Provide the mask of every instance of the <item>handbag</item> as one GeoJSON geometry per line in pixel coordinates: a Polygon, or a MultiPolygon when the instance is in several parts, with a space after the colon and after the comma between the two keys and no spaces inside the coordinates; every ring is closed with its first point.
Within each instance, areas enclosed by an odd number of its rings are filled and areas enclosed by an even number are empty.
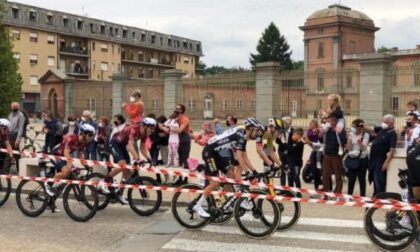
{"type": "Polygon", "coordinates": [[[356,157],[351,157],[348,152],[343,159],[343,165],[345,170],[348,171],[352,170],[353,171],[358,169],[360,165],[361,159],[360,159],[362,151],[360,151],[358,156],[356,157]]]}

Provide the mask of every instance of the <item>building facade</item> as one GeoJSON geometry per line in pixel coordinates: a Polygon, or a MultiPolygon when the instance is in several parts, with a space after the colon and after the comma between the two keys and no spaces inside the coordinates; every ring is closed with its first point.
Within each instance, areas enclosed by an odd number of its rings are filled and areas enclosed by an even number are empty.
{"type": "Polygon", "coordinates": [[[195,76],[195,71],[202,53],[202,46],[200,41],[185,38],[181,37],[113,23],[106,21],[12,2],[6,2],[7,12],[4,18],[4,23],[9,27],[13,41],[15,57],[18,61],[23,81],[22,91],[24,95],[23,100],[24,108],[31,112],[41,109],[39,79],[50,69],[58,69],[70,78],[86,80],[107,81],[114,74],[120,73],[125,74],[134,79],[141,79],[158,78],[164,70],[173,69],[178,69],[184,72],[185,76],[191,77],[195,76]]]}

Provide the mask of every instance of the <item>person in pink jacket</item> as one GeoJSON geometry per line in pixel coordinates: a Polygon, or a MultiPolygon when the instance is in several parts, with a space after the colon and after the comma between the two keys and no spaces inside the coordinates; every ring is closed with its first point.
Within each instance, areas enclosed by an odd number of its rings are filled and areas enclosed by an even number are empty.
{"type": "Polygon", "coordinates": [[[206,122],[202,124],[202,129],[200,133],[199,134],[194,136],[194,138],[195,142],[201,146],[205,146],[210,138],[214,136],[215,135],[210,122],[206,122]]]}

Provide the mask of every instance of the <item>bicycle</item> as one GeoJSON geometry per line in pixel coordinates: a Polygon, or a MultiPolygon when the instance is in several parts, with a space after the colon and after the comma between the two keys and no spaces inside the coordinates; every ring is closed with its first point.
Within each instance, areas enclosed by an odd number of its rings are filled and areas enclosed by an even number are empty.
{"type": "MultiPolygon", "coordinates": [[[[198,190],[203,190],[202,186],[195,184],[182,185],[180,189],[188,189],[192,192],[176,192],[172,199],[171,209],[174,216],[178,223],[188,229],[194,230],[198,230],[202,229],[211,223],[217,222],[217,219],[223,219],[218,221],[220,223],[226,223],[233,215],[238,226],[243,233],[248,236],[255,239],[262,239],[267,237],[276,231],[281,219],[281,214],[277,204],[271,199],[253,197],[249,198],[243,197],[238,198],[233,196],[220,196],[211,194],[207,199],[207,206],[203,206],[210,215],[210,218],[205,218],[198,215],[193,208],[203,194],[199,193],[194,193],[198,190]],[[251,227],[258,224],[258,227],[251,227]]],[[[267,195],[267,192],[260,190],[249,190],[242,186],[241,191],[259,195],[267,195]]],[[[220,188],[222,188],[226,185],[230,186],[233,192],[238,191],[232,184],[221,183],[220,188]]]]}
{"type": "MultiPolygon", "coordinates": [[[[160,207],[162,200],[162,192],[158,191],[142,189],[137,189],[129,188],[127,192],[127,199],[129,203],[131,209],[137,214],[141,216],[149,216],[156,212],[160,207]]],[[[110,187],[109,189],[110,193],[106,193],[101,190],[98,190],[99,199],[98,210],[102,210],[106,208],[110,202],[112,204],[119,203],[124,204],[117,198],[124,193],[124,189],[117,189],[110,187]]],[[[127,181],[124,182],[124,184],[133,185],[142,185],[159,186],[157,182],[153,178],[144,176],[140,176],[139,171],[135,170],[127,181]]],[[[93,173],[86,177],[86,181],[92,181],[99,182],[106,177],[101,173],[93,173]]],[[[108,173],[110,172],[112,168],[108,168],[108,173]]],[[[145,163],[139,165],[144,167],[145,163]]]]}
{"type": "MultiPolygon", "coordinates": [[[[44,184],[44,182],[35,180],[22,180],[19,184],[16,190],[16,198],[17,204],[22,213],[29,217],[39,217],[48,207],[53,213],[57,211],[55,202],[63,192],[62,198],[65,211],[70,218],[78,222],[86,222],[95,216],[99,202],[97,192],[94,186],[90,185],[84,185],[60,183],[56,188],[56,195],[52,196],[52,197],[47,194],[44,184]]],[[[55,175],[55,169],[49,167],[48,162],[55,166],[55,161],[51,160],[48,161],[40,160],[39,165],[41,172],[42,177],[51,178],[55,175]]],[[[85,180],[88,175],[93,171],[90,167],[85,167],[86,174],[81,175],[83,169],[72,167],[68,180],[85,180]]]]}
{"type": "MultiPolygon", "coordinates": [[[[420,226],[419,224],[420,212],[392,209],[371,208],[366,211],[364,219],[364,228],[368,237],[375,245],[381,249],[392,251],[398,251],[405,250],[411,246],[416,239],[420,242],[420,226]]],[[[399,184],[402,189],[403,194],[407,194],[407,186],[408,174],[407,170],[400,169],[398,175],[400,179],[399,184]]],[[[392,201],[402,201],[402,195],[397,193],[391,193],[387,192],[375,196],[379,199],[384,199],[392,201]]]]}
{"type": "MultiPolygon", "coordinates": [[[[10,195],[11,191],[11,179],[5,176],[1,176],[0,179],[0,206],[3,206],[7,201],[10,195]]],[[[12,164],[11,160],[12,160],[6,153],[3,160],[0,160],[4,165],[4,166],[1,170],[0,174],[2,175],[6,175],[6,174],[10,175],[10,168],[12,164]]]]}

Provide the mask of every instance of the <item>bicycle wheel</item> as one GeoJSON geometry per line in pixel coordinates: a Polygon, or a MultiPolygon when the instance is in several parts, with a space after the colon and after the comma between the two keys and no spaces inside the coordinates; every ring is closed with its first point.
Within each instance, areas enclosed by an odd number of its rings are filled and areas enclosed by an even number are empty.
{"type": "MultiPolygon", "coordinates": [[[[162,200],[162,192],[160,191],[141,189],[135,189],[129,188],[127,193],[128,199],[131,209],[136,213],[141,216],[149,216],[156,212],[159,208],[161,204],[162,200]]],[[[144,177],[140,176],[135,180],[133,184],[139,185],[152,186],[158,186],[158,183],[153,179],[149,177],[144,177]]]]}
{"type": "MultiPolygon", "coordinates": [[[[213,219],[211,221],[212,224],[220,225],[224,225],[225,224],[231,220],[233,216],[234,202],[235,199],[231,198],[233,197],[221,196],[211,195],[210,198],[212,202],[212,205],[215,205],[217,209],[218,208],[222,210],[221,212],[220,210],[220,215],[213,219]]],[[[224,186],[230,186],[232,192],[234,187],[230,184],[224,186]]],[[[222,190],[227,189],[225,188],[218,188],[222,190]]]]}
{"type": "MultiPolygon", "coordinates": [[[[193,209],[194,206],[200,198],[202,194],[195,193],[189,192],[188,193],[182,192],[176,192],[173,196],[171,204],[171,209],[174,216],[180,225],[188,229],[194,230],[198,230],[203,228],[209,224],[211,218],[204,218],[199,216],[193,209]]],[[[195,184],[188,184],[181,187],[183,189],[187,189],[200,190],[204,189],[200,186],[195,184]]],[[[211,204],[209,199],[207,199],[207,206],[203,206],[204,209],[208,209],[208,206],[211,204]]]]}
{"type": "Polygon", "coordinates": [[[48,198],[49,198],[47,194],[43,183],[39,181],[35,181],[23,180],[19,184],[16,190],[16,198],[17,204],[22,213],[30,217],[37,217],[42,214],[45,210],[47,206],[48,202],[48,198]]]}
{"type": "MultiPolygon", "coordinates": [[[[283,202],[278,202],[278,206],[281,213],[281,221],[278,227],[279,232],[280,231],[284,231],[289,229],[295,226],[297,223],[300,217],[301,213],[301,207],[300,202],[282,201],[283,202]]],[[[297,197],[297,196],[294,192],[286,191],[276,191],[277,195],[287,197],[297,197]]],[[[263,216],[262,220],[269,225],[272,223],[268,222],[263,216]]]]}
{"type": "Polygon", "coordinates": [[[10,195],[11,191],[11,180],[5,177],[0,177],[0,206],[4,205],[5,203],[8,199],[10,195]]]}
{"type": "MultiPolygon", "coordinates": [[[[258,239],[262,239],[267,237],[277,230],[279,223],[280,223],[281,215],[277,202],[271,200],[256,198],[257,199],[239,198],[236,203],[234,211],[235,215],[235,219],[241,231],[248,236],[252,238],[258,239]]],[[[267,195],[267,192],[261,191],[251,191],[252,194],[267,195]]]]}
{"type": "MultiPolygon", "coordinates": [[[[107,194],[97,188],[98,201],[98,205],[97,210],[102,210],[106,208],[110,202],[110,199],[109,194],[107,194]]],[[[98,182],[104,178],[106,176],[100,173],[93,173],[91,174],[85,178],[86,181],[97,182],[98,182]]]]}
{"type": "Polygon", "coordinates": [[[98,196],[96,190],[93,186],[81,185],[71,184],[66,187],[63,194],[63,205],[66,212],[69,217],[78,222],[85,222],[93,218],[96,213],[98,205],[98,196]]]}

